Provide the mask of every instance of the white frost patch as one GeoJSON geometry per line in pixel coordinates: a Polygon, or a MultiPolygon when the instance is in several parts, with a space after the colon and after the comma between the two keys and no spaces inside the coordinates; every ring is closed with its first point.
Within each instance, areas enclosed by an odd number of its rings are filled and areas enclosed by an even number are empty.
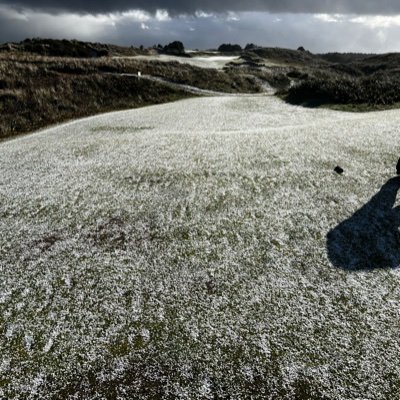
{"type": "Polygon", "coordinates": [[[146,60],[150,60],[168,62],[178,62],[184,64],[188,64],[196,67],[203,68],[208,68],[221,69],[225,67],[229,63],[239,59],[239,57],[235,56],[206,56],[192,57],[190,58],[167,55],[161,54],[163,55],[145,56],[137,56],[131,57],[135,59],[146,60]]]}
{"type": "Polygon", "coordinates": [[[52,347],[54,343],[52,336],[47,342],[43,349],[44,354],[45,353],[48,353],[52,347]]]}
{"type": "Polygon", "coordinates": [[[33,337],[29,334],[28,334],[24,336],[25,346],[28,352],[32,350],[31,349],[34,343],[34,341],[33,337]]]}

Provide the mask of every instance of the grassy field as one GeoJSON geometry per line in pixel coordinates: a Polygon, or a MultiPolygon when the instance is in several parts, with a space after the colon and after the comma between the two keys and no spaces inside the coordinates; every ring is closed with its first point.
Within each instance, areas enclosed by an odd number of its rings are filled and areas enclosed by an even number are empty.
{"type": "Polygon", "coordinates": [[[289,106],[273,96],[252,96],[199,98],[89,118],[0,144],[0,266],[1,276],[0,319],[1,333],[0,397],[18,399],[335,399],[397,399],[400,395],[400,370],[398,366],[399,284],[397,233],[399,209],[395,207],[399,180],[391,180],[398,157],[399,111],[356,114],[289,106]],[[332,171],[337,164],[346,171],[341,176],[332,171]]]}

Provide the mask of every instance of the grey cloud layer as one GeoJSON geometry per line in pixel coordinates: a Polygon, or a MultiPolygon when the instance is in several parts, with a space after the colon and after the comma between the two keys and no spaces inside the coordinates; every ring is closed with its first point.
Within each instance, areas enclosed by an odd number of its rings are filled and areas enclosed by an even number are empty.
{"type": "Polygon", "coordinates": [[[400,1],[396,0],[284,0],[195,0],[191,1],[183,0],[93,0],[86,1],[76,0],[69,1],[59,0],[18,0],[10,2],[6,0],[1,2],[10,6],[23,7],[52,11],[66,11],[96,13],[141,9],[153,12],[157,9],[166,9],[172,14],[192,13],[198,10],[219,12],[230,11],[267,11],[275,13],[331,13],[354,14],[368,14],[383,15],[400,14],[400,1]]]}
{"type": "Polygon", "coordinates": [[[23,40],[27,37],[46,37],[75,39],[115,43],[126,45],[140,45],[151,46],[158,43],[165,44],[174,40],[183,40],[186,48],[213,48],[224,42],[236,42],[242,45],[252,42],[262,45],[296,48],[301,45],[314,52],[340,51],[347,52],[357,51],[366,52],[386,52],[399,50],[398,38],[400,34],[400,17],[360,18],[355,23],[354,16],[338,17],[338,22],[332,22],[331,18],[306,14],[275,14],[260,12],[237,13],[234,20],[227,15],[217,15],[206,18],[197,18],[193,16],[182,16],[175,18],[160,20],[155,17],[147,16],[144,22],[139,19],[133,20],[128,17],[103,16],[95,17],[91,15],[63,14],[55,15],[33,12],[13,15],[0,7],[0,42],[23,40]]]}
{"type": "Polygon", "coordinates": [[[150,46],[158,43],[165,44],[174,40],[182,40],[188,48],[213,48],[224,42],[236,42],[243,45],[252,42],[262,45],[296,48],[302,45],[313,52],[342,51],[382,52],[399,51],[400,23],[400,3],[385,1],[379,3],[367,0],[337,1],[319,0],[288,1],[250,0],[246,2],[227,1],[223,2],[194,0],[188,4],[180,0],[174,2],[170,0],[154,2],[141,0],[129,2],[122,0],[101,3],[87,2],[83,5],[74,1],[57,5],[57,0],[20,1],[20,7],[14,2],[8,5],[0,1],[0,43],[23,40],[27,37],[44,37],[63,38],[105,42],[127,45],[141,45],[150,46]],[[170,18],[164,13],[150,13],[158,9],[168,9],[170,18]],[[118,12],[137,8],[149,11],[148,13],[142,11],[118,12]],[[208,13],[191,14],[197,10],[208,11],[208,13]],[[392,16],[380,17],[376,14],[396,14],[392,16]],[[369,14],[356,16],[352,14],[369,14]],[[248,9],[252,11],[240,11],[248,9]]]}

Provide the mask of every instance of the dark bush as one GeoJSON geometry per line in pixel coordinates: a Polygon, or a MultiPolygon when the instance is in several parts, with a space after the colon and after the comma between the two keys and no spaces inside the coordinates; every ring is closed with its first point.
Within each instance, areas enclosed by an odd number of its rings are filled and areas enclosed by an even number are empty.
{"type": "Polygon", "coordinates": [[[344,64],[334,64],[329,67],[332,71],[340,73],[343,73],[353,77],[359,77],[363,75],[363,74],[360,69],[359,69],[355,66],[344,64]]]}
{"type": "Polygon", "coordinates": [[[242,51],[242,49],[240,45],[236,44],[223,44],[219,46],[218,51],[221,52],[238,52],[242,51]]]}
{"type": "Polygon", "coordinates": [[[303,80],[308,78],[308,74],[300,71],[298,70],[293,70],[291,71],[290,71],[286,74],[288,78],[303,80]]]}
{"type": "Polygon", "coordinates": [[[167,44],[169,45],[164,46],[163,51],[164,53],[172,55],[184,55],[185,53],[185,51],[183,43],[179,41],[174,41],[174,42],[167,44]]]}
{"type": "Polygon", "coordinates": [[[289,88],[291,83],[290,79],[284,74],[282,73],[278,73],[276,74],[272,74],[272,75],[268,77],[268,83],[274,88],[280,91],[283,90],[287,90],[288,86],[289,88]]]}
{"type": "Polygon", "coordinates": [[[259,46],[256,45],[252,43],[248,44],[247,44],[244,49],[246,50],[246,51],[255,49],[259,47],[259,46]]]}
{"type": "Polygon", "coordinates": [[[289,89],[286,98],[287,101],[294,104],[318,105],[325,104],[357,104],[380,105],[391,105],[400,102],[400,78],[381,76],[355,78],[336,76],[338,77],[327,76],[323,76],[318,78],[312,78],[302,82],[294,86],[289,89]]]}

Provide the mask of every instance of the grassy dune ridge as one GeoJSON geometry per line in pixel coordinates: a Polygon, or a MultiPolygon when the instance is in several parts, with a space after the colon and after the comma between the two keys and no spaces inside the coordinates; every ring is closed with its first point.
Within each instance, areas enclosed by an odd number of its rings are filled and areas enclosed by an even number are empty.
{"type": "MultiPolygon", "coordinates": [[[[0,217],[1,325],[0,350],[3,357],[0,372],[0,397],[55,399],[79,398],[256,399],[392,399],[400,397],[398,358],[399,292],[399,272],[396,268],[349,271],[334,266],[326,249],[328,232],[358,212],[393,175],[400,112],[354,114],[289,106],[272,96],[243,96],[194,99],[94,117],[0,144],[0,217]],[[340,177],[332,171],[339,164],[346,172],[340,177]]],[[[386,232],[382,231],[378,256],[384,257],[386,232]]],[[[366,251],[377,244],[365,241],[366,251]]]]}
{"type": "Polygon", "coordinates": [[[313,107],[325,106],[352,111],[363,111],[392,108],[396,108],[400,102],[399,93],[399,54],[374,55],[338,54],[315,55],[305,51],[274,48],[257,48],[234,55],[240,59],[234,59],[222,68],[223,63],[218,58],[222,54],[206,53],[191,53],[183,57],[159,56],[156,50],[144,50],[92,43],[82,43],[74,41],[53,41],[30,40],[19,43],[0,47],[0,139],[28,132],[74,118],[110,111],[162,103],[190,96],[183,88],[172,87],[159,82],[139,81],[121,74],[135,74],[139,72],[179,84],[193,86],[204,90],[231,93],[260,93],[268,86],[278,90],[278,95],[290,103],[313,107]],[[93,51],[107,56],[96,58],[73,58],[60,55],[88,56],[93,51]],[[208,64],[220,69],[203,68],[208,64]],[[59,57],[41,55],[49,53],[59,57]],[[28,53],[35,50],[38,54],[28,53]]]}
{"type": "Polygon", "coordinates": [[[259,79],[245,72],[238,73],[230,69],[218,71],[172,62],[171,63],[139,60],[130,58],[111,58],[85,59],[61,57],[47,57],[24,53],[12,53],[0,53],[0,139],[36,130],[43,127],[75,118],[110,111],[168,102],[190,96],[186,91],[156,82],[152,82],[119,75],[125,73],[135,74],[139,71],[145,74],[163,78],[176,83],[190,85],[204,89],[232,93],[261,91],[259,79]]]}
{"type": "Polygon", "coordinates": [[[320,54],[313,54],[307,51],[300,51],[276,48],[256,48],[243,54],[242,58],[254,68],[266,68],[277,72],[280,68],[283,75],[291,80],[291,85],[281,77],[282,84],[278,95],[290,103],[310,107],[326,106],[349,111],[370,111],[382,109],[398,108],[400,100],[399,93],[400,76],[399,67],[400,53],[376,54],[334,53],[320,54]]]}

